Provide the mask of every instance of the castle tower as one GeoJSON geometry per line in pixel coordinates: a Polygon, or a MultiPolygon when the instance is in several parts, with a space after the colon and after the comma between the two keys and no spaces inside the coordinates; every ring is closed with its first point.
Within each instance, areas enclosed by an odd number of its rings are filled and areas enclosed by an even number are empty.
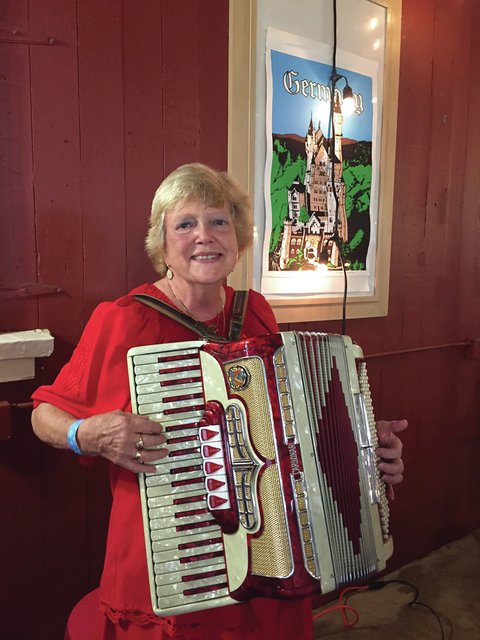
{"type": "Polygon", "coordinates": [[[342,140],[343,134],[342,130],[343,120],[343,114],[342,114],[338,91],[336,91],[335,95],[333,113],[334,126],[335,132],[334,151],[340,165],[343,161],[342,148],[342,140]]]}

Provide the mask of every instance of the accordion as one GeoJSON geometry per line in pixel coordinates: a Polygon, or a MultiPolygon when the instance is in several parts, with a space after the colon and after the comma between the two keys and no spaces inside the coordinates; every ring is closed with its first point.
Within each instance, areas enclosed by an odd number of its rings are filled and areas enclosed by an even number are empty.
{"type": "Polygon", "coordinates": [[[254,597],[297,598],[333,591],[341,586],[358,582],[383,569],[394,548],[388,529],[388,506],[374,451],[378,444],[366,369],[361,349],[348,337],[321,333],[286,332],[229,343],[198,341],[137,347],[127,353],[133,412],[163,423],[170,455],[154,463],[158,472],[139,475],[152,606],[156,615],[169,616],[242,602],[254,597]]]}

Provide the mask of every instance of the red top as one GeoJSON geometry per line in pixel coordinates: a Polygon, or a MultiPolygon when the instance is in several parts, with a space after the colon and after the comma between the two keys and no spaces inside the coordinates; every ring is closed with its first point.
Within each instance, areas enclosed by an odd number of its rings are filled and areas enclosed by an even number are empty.
{"type": "MultiPolygon", "coordinates": [[[[134,473],[110,463],[110,476],[113,499],[104,568],[100,588],[100,598],[105,612],[112,621],[123,619],[142,625],[153,623],[162,627],[164,634],[159,629],[154,638],[170,637],[186,631],[185,637],[197,637],[192,629],[202,629],[199,637],[214,640],[230,637],[225,631],[234,632],[232,636],[260,640],[289,638],[304,639],[311,638],[312,617],[310,600],[286,601],[258,598],[248,603],[219,608],[170,618],[158,618],[152,611],[148,580],[143,526],[137,479],[134,473]]],[[[101,303],[93,313],[69,362],[63,367],[53,385],[40,387],[33,396],[36,403],[47,402],[79,418],[83,418],[115,410],[131,411],[130,393],[126,361],[127,350],[135,346],[194,340],[198,339],[197,334],[160,313],[134,300],[132,294],[145,293],[170,302],[155,285],[145,284],[114,302],[101,303]]],[[[242,331],[242,338],[277,332],[278,328],[271,308],[261,294],[251,291],[242,331]]],[[[225,315],[227,328],[234,289],[226,287],[225,315]]],[[[222,328],[222,318],[216,318],[222,328]]]]}

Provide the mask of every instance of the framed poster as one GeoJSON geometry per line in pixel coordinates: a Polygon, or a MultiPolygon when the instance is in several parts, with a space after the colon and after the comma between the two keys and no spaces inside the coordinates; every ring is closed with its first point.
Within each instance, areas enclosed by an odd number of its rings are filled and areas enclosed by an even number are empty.
{"type": "Polygon", "coordinates": [[[332,101],[333,0],[299,0],[297,4],[259,0],[255,2],[231,2],[229,133],[229,169],[243,184],[253,199],[256,233],[254,245],[229,280],[237,288],[253,287],[267,297],[280,323],[341,317],[344,277],[335,243],[331,241],[335,207],[333,190],[337,196],[337,237],[347,269],[348,284],[347,317],[385,316],[388,310],[388,294],[400,35],[400,0],[337,0],[336,92],[332,101]],[[343,89],[347,83],[352,88],[354,109],[350,117],[342,113],[343,89]],[[322,278],[319,273],[320,256],[328,255],[328,274],[322,278]],[[330,164],[335,153],[335,168],[330,164]]]}

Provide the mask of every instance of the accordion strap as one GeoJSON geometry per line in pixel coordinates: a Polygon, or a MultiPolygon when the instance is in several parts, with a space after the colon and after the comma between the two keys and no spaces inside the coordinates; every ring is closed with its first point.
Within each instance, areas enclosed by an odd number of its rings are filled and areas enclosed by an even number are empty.
{"type": "Polygon", "coordinates": [[[203,339],[215,342],[228,342],[239,338],[245,314],[248,301],[248,291],[235,291],[232,306],[232,312],[229,337],[225,338],[216,334],[204,323],[196,320],[184,314],[177,309],[153,296],[146,294],[134,294],[132,298],[158,311],[195,332],[203,339]]]}
{"type": "Polygon", "coordinates": [[[248,302],[249,291],[239,290],[240,291],[235,291],[232,304],[232,310],[229,335],[230,341],[235,341],[239,339],[245,315],[248,302]]]}

